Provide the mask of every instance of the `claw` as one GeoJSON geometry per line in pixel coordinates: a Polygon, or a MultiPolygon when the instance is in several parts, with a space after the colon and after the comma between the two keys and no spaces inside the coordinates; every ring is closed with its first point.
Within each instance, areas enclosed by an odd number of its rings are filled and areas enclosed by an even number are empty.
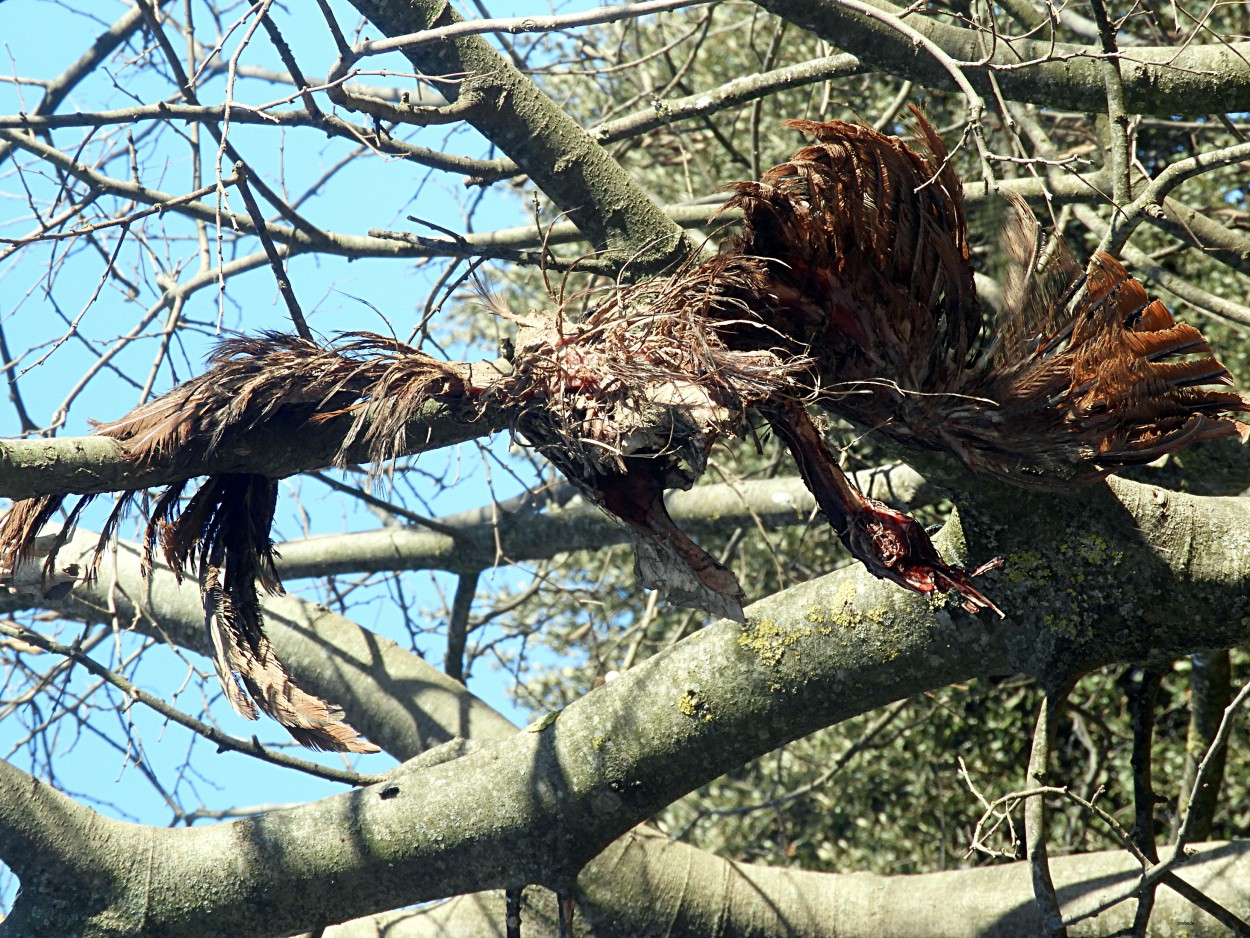
{"type": "Polygon", "coordinates": [[[972,584],[971,578],[1001,565],[1003,558],[997,557],[981,565],[970,573],[961,567],[946,564],[939,555],[924,527],[912,518],[873,499],[860,495],[860,504],[851,516],[844,541],[853,555],[863,563],[871,573],[922,594],[953,591],[960,593],[962,607],[972,614],[987,608],[1005,618],[1004,613],[972,584]]]}

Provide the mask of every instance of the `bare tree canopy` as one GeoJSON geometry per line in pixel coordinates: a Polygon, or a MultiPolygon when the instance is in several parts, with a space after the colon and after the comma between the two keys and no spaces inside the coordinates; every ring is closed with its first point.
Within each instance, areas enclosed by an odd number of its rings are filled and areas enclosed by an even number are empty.
{"type": "Polygon", "coordinates": [[[1250,934],[1250,762],[1233,746],[1250,626],[1250,458],[1245,451],[1250,314],[1250,4],[932,3],[904,8],[876,0],[652,0],[507,12],[487,0],[224,5],[140,0],[99,11],[12,0],[0,12],[13,25],[0,107],[0,346],[9,392],[0,457],[3,664],[0,859],[10,873],[0,935],[967,935],[1250,934]]]}

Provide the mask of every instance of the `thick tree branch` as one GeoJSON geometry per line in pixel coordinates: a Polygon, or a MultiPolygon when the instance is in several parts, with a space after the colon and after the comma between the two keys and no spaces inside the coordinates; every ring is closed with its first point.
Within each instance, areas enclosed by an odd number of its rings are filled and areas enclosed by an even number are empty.
{"type": "MultiPolygon", "coordinates": [[[[464,118],[510,156],[583,232],[597,249],[607,251],[616,264],[633,263],[642,271],[676,263],[690,256],[693,249],[681,231],[584,129],[479,36],[471,35],[421,45],[404,51],[410,60],[452,103],[461,105],[464,118]]],[[[353,5],[388,37],[412,34],[436,26],[449,26],[461,21],[450,5],[439,0],[353,0],[353,5]]]]}
{"type": "MultiPolygon", "coordinates": [[[[188,473],[173,472],[166,466],[137,467],[117,441],[102,437],[0,441],[0,496],[18,499],[54,492],[82,494],[147,488],[189,477],[188,473]]],[[[214,457],[195,469],[195,475],[240,471],[280,478],[333,464],[353,418],[347,416],[315,425],[284,426],[277,422],[249,434],[231,446],[223,447],[214,457]]],[[[429,404],[408,427],[408,454],[440,448],[490,434],[500,427],[486,418],[474,419],[447,406],[429,404]]],[[[342,459],[349,464],[368,461],[366,445],[352,446],[342,459]]]]}
{"type": "MultiPolygon", "coordinates": [[[[902,20],[942,48],[951,57],[963,63],[971,80],[986,95],[990,91],[983,71],[993,69],[1004,97],[1053,107],[1096,112],[1105,109],[1105,88],[1098,61],[1102,54],[1100,47],[998,37],[994,53],[984,67],[973,67],[984,59],[979,33],[910,14],[884,0],[871,0],[871,5],[902,20]]],[[[1125,106],[1134,113],[1163,115],[1250,111],[1250,42],[1212,44],[1190,44],[1184,47],[1136,47],[1122,52],[1120,62],[1125,106]]],[[[834,45],[859,57],[867,65],[934,87],[956,89],[950,73],[925,51],[877,21],[857,13],[834,0],[756,0],[760,6],[795,23],[834,45]]]]}
{"type": "MultiPolygon", "coordinates": [[[[882,876],[869,873],[827,874],[727,861],[695,848],[641,831],[618,840],[588,866],[579,879],[579,910],[598,938],[634,938],[639,935],[716,935],[720,938],[877,938],[882,934],[942,936],[946,938],[1019,938],[1040,933],[1041,921],[1032,899],[1026,863],[1015,863],[919,875],[882,876]]],[[[496,934],[504,913],[502,894],[476,894],[455,898],[430,909],[397,911],[327,929],[323,938],[439,938],[496,934]]],[[[1183,870],[1186,881],[1224,906],[1245,913],[1250,907],[1241,884],[1250,873],[1250,842],[1204,844],[1183,870]]],[[[1137,863],[1121,850],[1055,858],[1052,864],[1060,900],[1072,904],[1106,889],[1127,886],[1137,878],[1137,863]]],[[[1170,929],[1193,938],[1226,938],[1227,927],[1170,890],[1161,890],[1151,923],[1162,934],[1170,929]]],[[[1090,938],[1122,933],[1132,924],[1131,904],[1122,904],[1070,929],[1070,934],[1090,938]]],[[[524,920],[524,938],[555,938],[553,909],[528,907],[524,920]]]]}

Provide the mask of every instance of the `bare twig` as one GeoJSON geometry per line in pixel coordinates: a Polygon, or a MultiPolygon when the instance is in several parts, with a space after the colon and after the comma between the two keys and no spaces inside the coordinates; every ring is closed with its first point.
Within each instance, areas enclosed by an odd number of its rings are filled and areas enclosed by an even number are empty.
{"type": "MultiPolygon", "coordinates": [[[[30,113],[32,117],[39,118],[52,114],[80,82],[90,74],[110,55],[139,29],[144,21],[144,11],[137,6],[129,10],[93,42],[87,49],[65,72],[46,84],[44,97],[30,113]]],[[[13,153],[12,141],[0,142],[0,164],[4,163],[13,153]]],[[[168,0],[157,0],[160,6],[168,0]]]]}
{"type": "Polygon", "coordinates": [[[268,233],[268,227],[248,183],[251,172],[244,163],[239,162],[235,164],[233,178],[236,179],[238,188],[275,277],[278,289],[285,302],[298,336],[312,342],[313,336],[308,326],[282,262],[281,257],[268,233]]]}
{"type": "Polygon", "coordinates": [[[490,33],[504,33],[513,34],[543,32],[607,23],[709,3],[714,0],[646,0],[642,2],[600,7],[580,13],[538,17],[523,17],[484,19],[460,22],[411,34],[361,43],[352,50],[356,58],[392,51],[410,49],[423,44],[466,36],[490,33]]]}
{"type": "Polygon", "coordinates": [[[960,64],[937,43],[895,15],[861,0],[836,0],[837,4],[880,23],[904,36],[913,44],[924,49],[949,75],[964,96],[967,107],[968,120],[965,133],[971,133],[981,160],[982,180],[988,189],[993,190],[997,186],[985,137],[984,121],[985,109],[984,100],[970,82],[960,64]]]}
{"type": "Polygon", "coordinates": [[[372,784],[380,780],[381,776],[364,774],[322,766],[312,762],[267,749],[254,737],[250,741],[231,736],[206,723],[191,717],[138,687],[122,676],[95,661],[75,645],[66,645],[11,623],[0,621],[0,632],[45,651],[61,655],[78,663],[89,672],[115,687],[128,697],[147,706],[168,719],[192,731],[217,745],[219,752],[236,751],[276,765],[294,769],[313,776],[357,786],[372,784]]]}
{"type": "Polygon", "coordinates": [[[1198,766],[1194,776],[1193,788],[1186,799],[1190,806],[1185,812],[1173,843],[1179,853],[1191,840],[1197,812],[1193,810],[1194,793],[1207,783],[1214,770],[1219,755],[1227,745],[1236,713],[1250,696],[1250,682],[1248,680],[1225,710],[1218,729],[1215,736],[1198,766]]]}
{"type": "Polygon", "coordinates": [[[1121,249],[1137,226],[1149,215],[1162,212],[1161,203],[1172,190],[1188,179],[1206,172],[1250,160],[1250,143],[1243,142],[1196,155],[1170,165],[1151,181],[1139,196],[1117,213],[1099,248],[1114,253],[1121,249]]]}

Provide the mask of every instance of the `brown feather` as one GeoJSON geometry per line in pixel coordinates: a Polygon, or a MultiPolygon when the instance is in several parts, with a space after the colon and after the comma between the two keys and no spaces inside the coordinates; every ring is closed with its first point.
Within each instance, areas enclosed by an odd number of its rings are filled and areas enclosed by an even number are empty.
{"type": "Polygon", "coordinates": [[[724,330],[734,347],[750,348],[784,335],[789,348],[813,355],[819,403],[848,420],[879,430],[909,445],[948,450],[974,470],[989,471],[1022,485],[1062,487],[1094,480],[1200,439],[1246,434],[1247,427],[1229,415],[1250,408],[1240,394],[1205,387],[1232,381],[1197,328],[1174,320],[1115,259],[1101,254],[1082,272],[1060,240],[1047,241],[1021,199],[1008,196],[1002,238],[1009,264],[1004,306],[985,325],[973,289],[961,190],[939,136],[917,111],[918,142],[913,145],[846,122],[789,122],[817,139],[754,183],[738,183],[729,204],[743,209],[743,232],[723,247],[725,254],[761,258],[768,268],[763,288],[740,301],[754,310],[757,330],[735,323],[724,330]]]}
{"type": "MultiPolygon", "coordinates": [[[[224,341],[211,357],[208,371],[115,421],[96,425],[98,433],[121,441],[131,459],[144,466],[163,465],[173,473],[194,471],[223,446],[232,445],[257,428],[285,425],[295,430],[304,422],[350,413],[355,417],[342,449],[363,438],[377,462],[393,456],[404,445],[403,427],[432,398],[460,399],[468,394],[457,370],[389,338],[353,333],[336,346],[322,347],[298,337],[269,333],[224,341]]],[[[340,719],[341,712],[300,688],[285,671],[264,634],[257,588],[280,592],[270,535],[277,483],[262,476],[229,474],[210,477],[183,507],[184,480],[169,485],[151,508],[145,534],[144,568],[150,568],[152,550],[159,541],[168,564],[180,580],[188,568],[199,572],[205,605],[205,621],[217,671],[228,700],[241,714],[255,718],[257,705],[306,745],[339,751],[370,752],[377,750],[340,719]]],[[[31,553],[35,538],[66,498],[55,494],[16,503],[0,521],[0,556],[10,568],[31,553]]],[[[102,530],[95,558],[96,565],[125,511],[139,493],[123,492],[102,530]]],[[[44,569],[52,571],[58,549],[64,545],[80,512],[93,496],[79,497],[48,552],[44,569]]]]}

